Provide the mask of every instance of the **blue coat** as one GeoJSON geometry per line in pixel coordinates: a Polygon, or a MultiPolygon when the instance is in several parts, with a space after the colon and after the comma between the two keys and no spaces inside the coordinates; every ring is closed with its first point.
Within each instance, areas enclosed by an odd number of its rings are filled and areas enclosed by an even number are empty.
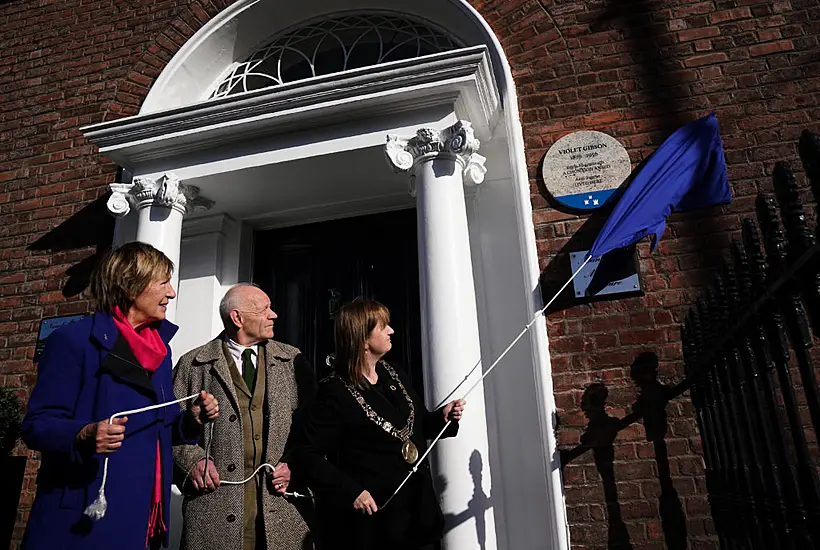
{"type": "MultiPolygon", "coordinates": [[[[170,488],[172,476],[171,444],[187,443],[182,432],[182,415],[179,404],[129,416],[123,446],[110,455],[105,493],[108,505],[106,515],[95,523],[84,515],[84,508],[97,498],[101,482],[104,456],[75,447],[74,436],[84,425],[108,418],[114,413],[174,400],[171,351],[152,375],[140,367],[125,340],[120,335],[110,315],[99,312],[71,325],[58,329],[49,336],[38,369],[38,380],[33,390],[23,424],[23,440],[29,447],[42,453],[36,496],[22,545],[26,550],[91,549],[144,550],[155,473],[157,440],[161,450],[164,523],[169,527],[170,488]]],[[[164,320],[157,329],[167,348],[178,327],[164,320]]]]}

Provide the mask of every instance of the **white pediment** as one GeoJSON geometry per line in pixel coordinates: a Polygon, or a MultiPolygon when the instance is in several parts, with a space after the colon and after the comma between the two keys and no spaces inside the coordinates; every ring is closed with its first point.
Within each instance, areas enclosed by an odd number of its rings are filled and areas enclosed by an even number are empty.
{"type": "Polygon", "coordinates": [[[489,139],[498,116],[500,102],[486,46],[476,46],[348,71],[162,111],[143,114],[81,128],[84,136],[111,160],[132,171],[158,160],[168,164],[173,158],[193,154],[218,158],[220,151],[264,138],[265,140],[306,131],[314,133],[323,127],[360,123],[399,114],[445,107],[452,109],[456,117],[471,120],[479,139],[489,139]]]}

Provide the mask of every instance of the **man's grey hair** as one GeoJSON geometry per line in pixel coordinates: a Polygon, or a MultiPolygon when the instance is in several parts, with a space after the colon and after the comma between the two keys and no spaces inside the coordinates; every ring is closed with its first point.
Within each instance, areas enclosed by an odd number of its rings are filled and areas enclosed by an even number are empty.
{"type": "Polygon", "coordinates": [[[234,285],[230,287],[220,302],[219,309],[219,314],[222,321],[223,325],[226,330],[233,330],[237,329],[230,315],[232,311],[240,308],[241,302],[241,298],[238,290],[247,287],[260,288],[256,284],[248,282],[242,282],[234,285]]]}

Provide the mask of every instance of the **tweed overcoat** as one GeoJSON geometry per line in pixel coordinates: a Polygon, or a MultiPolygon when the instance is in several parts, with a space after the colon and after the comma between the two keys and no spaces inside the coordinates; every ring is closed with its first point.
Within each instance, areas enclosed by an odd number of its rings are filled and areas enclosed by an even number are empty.
{"type": "MultiPolygon", "coordinates": [[[[98,312],[75,323],[57,330],[50,335],[38,367],[38,379],[31,396],[23,425],[23,441],[32,449],[42,453],[36,496],[22,545],[25,550],[80,550],[103,549],[144,550],[153,489],[158,439],[161,449],[163,518],[165,525],[170,525],[170,498],[172,467],[171,444],[185,443],[180,408],[175,405],[129,416],[122,447],[110,455],[105,493],[108,505],[106,515],[95,523],[83,514],[84,508],[96,499],[102,480],[104,456],[75,446],[74,436],[86,424],[106,419],[114,413],[173,400],[170,348],[164,361],[152,375],[141,368],[125,340],[120,335],[110,315],[98,312]]],[[[163,320],[158,326],[158,332],[166,345],[178,328],[163,320]]],[[[163,544],[168,544],[167,532],[163,544]]]]}
{"type": "MultiPolygon", "coordinates": [[[[204,388],[219,400],[220,414],[214,424],[210,455],[222,480],[239,481],[243,478],[244,448],[242,416],[230,370],[223,348],[224,335],[221,335],[208,343],[182,356],[174,372],[174,389],[181,395],[204,388]]],[[[300,424],[304,407],[314,398],[316,383],[311,367],[297,348],[270,339],[265,345],[266,391],[263,432],[265,436],[263,463],[288,462],[293,477],[289,489],[305,493],[306,489],[298,484],[298,466],[289,461],[289,454],[300,429],[291,430],[292,426],[300,424]]],[[[242,486],[223,485],[210,494],[197,494],[185,480],[190,470],[205,456],[204,443],[201,439],[198,444],[174,447],[175,481],[184,493],[182,550],[204,550],[241,549],[243,545],[243,528],[244,490],[242,486]]],[[[306,519],[310,513],[310,501],[277,496],[266,480],[262,495],[262,514],[268,550],[301,550],[311,547],[306,519]]]]}

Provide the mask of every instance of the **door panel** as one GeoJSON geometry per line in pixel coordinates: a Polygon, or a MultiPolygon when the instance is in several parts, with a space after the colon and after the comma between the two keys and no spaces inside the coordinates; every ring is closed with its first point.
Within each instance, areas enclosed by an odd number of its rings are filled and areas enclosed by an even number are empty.
{"type": "Polygon", "coordinates": [[[255,236],[254,282],[267,292],[279,317],[275,326],[275,338],[300,348],[312,363],[319,379],[331,373],[325,359],[333,350],[333,317],[341,305],[357,297],[376,299],[391,311],[391,325],[397,333],[392,337],[393,347],[385,359],[398,361],[407,372],[415,389],[423,396],[422,388],[416,216],[415,209],[259,232],[255,236]]]}

